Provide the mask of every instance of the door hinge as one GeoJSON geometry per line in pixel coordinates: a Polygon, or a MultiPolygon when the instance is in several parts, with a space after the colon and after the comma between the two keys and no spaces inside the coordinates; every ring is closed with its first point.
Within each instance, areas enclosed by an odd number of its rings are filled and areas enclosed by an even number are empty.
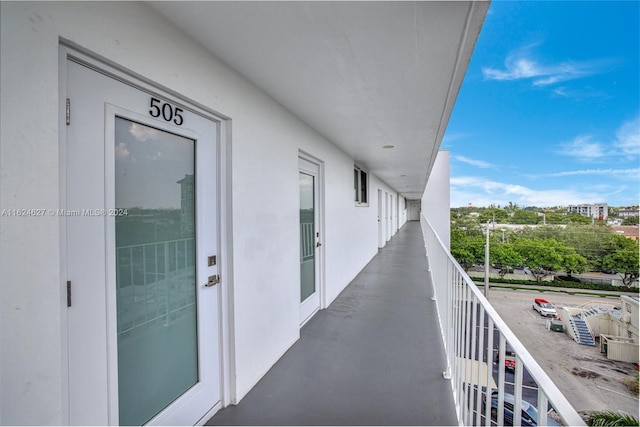
{"type": "Polygon", "coordinates": [[[66,100],[66,125],[70,125],[70,100],[68,97],[66,100]]]}
{"type": "Polygon", "coordinates": [[[67,293],[67,307],[71,307],[72,303],[71,290],[71,281],[67,281],[67,287],[66,285],[67,293]]]}

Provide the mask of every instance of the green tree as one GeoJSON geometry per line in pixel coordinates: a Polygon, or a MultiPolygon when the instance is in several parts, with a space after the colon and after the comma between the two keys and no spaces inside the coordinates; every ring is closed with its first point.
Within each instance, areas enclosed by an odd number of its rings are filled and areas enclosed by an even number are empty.
{"type": "Polygon", "coordinates": [[[505,206],[505,212],[506,210],[508,214],[512,214],[517,210],[519,209],[517,203],[509,202],[508,206],[505,206]]]}
{"type": "Polygon", "coordinates": [[[563,254],[562,264],[562,268],[570,277],[572,273],[581,273],[585,271],[588,267],[588,263],[586,258],[575,252],[574,248],[568,248],[571,249],[563,254]]]}
{"type": "Polygon", "coordinates": [[[562,269],[573,272],[583,272],[587,265],[587,261],[582,257],[576,253],[574,249],[561,243],[554,239],[529,239],[519,238],[514,243],[514,248],[519,252],[523,259],[522,264],[529,269],[539,283],[542,279],[562,269]]]}
{"type": "Polygon", "coordinates": [[[482,235],[479,223],[477,219],[472,217],[462,215],[464,216],[456,217],[452,218],[451,223],[451,229],[458,228],[456,229],[462,230],[466,234],[470,236],[473,235],[482,235]]]}
{"type": "Polygon", "coordinates": [[[505,223],[509,218],[509,214],[503,209],[495,208],[491,208],[486,210],[479,215],[478,219],[480,223],[485,224],[489,221],[499,223],[505,223]]]}
{"type": "Polygon", "coordinates": [[[633,416],[629,414],[611,411],[597,411],[599,412],[594,412],[588,415],[586,422],[587,426],[639,426],[639,420],[633,416]]]}
{"type": "Polygon", "coordinates": [[[483,250],[484,244],[482,236],[474,233],[470,235],[464,230],[457,227],[451,227],[451,254],[458,262],[462,268],[466,271],[475,264],[482,262],[483,256],[483,250]]]}
{"type": "Polygon", "coordinates": [[[566,222],[569,223],[586,224],[590,224],[592,223],[592,219],[590,217],[586,217],[579,214],[571,214],[566,216],[566,222]]]}
{"type": "Polygon", "coordinates": [[[534,239],[548,239],[550,238],[558,240],[559,237],[563,230],[561,227],[550,225],[545,226],[526,227],[518,231],[516,235],[523,238],[534,239]]]}
{"type": "Polygon", "coordinates": [[[598,224],[590,225],[579,225],[574,223],[566,226],[566,228],[557,230],[557,240],[568,246],[573,247],[577,253],[583,256],[587,261],[592,269],[602,271],[603,267],[602,264],[604,257],[617,249],[617,245],[614,240],[615,236],[611,231],[611,228],[605,225],[598,224]]]}
{"type": "Polygon", "coordinates": [[[624,286],[630,287],[632,283],[638,279],[640,275],[640,260],[638,243],[630,239],[620,236],[614,235],[614,240],[617,246],[616,250],[603,258],[602,265],[605,269],[615,270],[622,280],[624,286]]]}
{"type": "Polygon", "coordinates": [[[538,224],[539,218],[536,212],[529,211],[523,210],[518,210],[514,212],[514,213],[511,219],[513,224],[538,224]]]}
{"type": "Polygon", "coordinates": [[[545,214],[546,218],[546,223],[549,224],[563,224],[567,222],[566,218],[567,217],[563,215],[558,213],[547,213],[545,214]]]}
{"type": "Polygon", "coordinates": [[[507,243],[490,244],[490,262],[498,267],[500,277],[503,278],[511,270],[515,267],[522,264],[523,258],[519,252],[514,248],[513,244],[507,243]]]}
{"type": "Polygon", "coordinates": [[[553,239],[518,239],[514,244],[514,248],[519,252],[523,259],[523,265],[528,268],[536,279],[537,282],[541,282],[543,278],[562,268],[563,254],[563,246],[553,239]]]}
{"type": "Polygon", "coordinates": [[[634,217],[629,217],[624,219],[621,225],[627,225],[631,226],[635,225],[640,224],[640,220],[638,216],[632,216],[634,217]]]}

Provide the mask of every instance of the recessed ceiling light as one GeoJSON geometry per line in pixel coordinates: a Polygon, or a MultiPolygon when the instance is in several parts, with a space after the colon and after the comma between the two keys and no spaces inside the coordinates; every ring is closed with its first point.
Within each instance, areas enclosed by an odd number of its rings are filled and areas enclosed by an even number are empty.
{"type": "Polygon", "coordinates": [[[385,145],[381,148],[388,149],[394,148],[394,145],[385,145]]]}

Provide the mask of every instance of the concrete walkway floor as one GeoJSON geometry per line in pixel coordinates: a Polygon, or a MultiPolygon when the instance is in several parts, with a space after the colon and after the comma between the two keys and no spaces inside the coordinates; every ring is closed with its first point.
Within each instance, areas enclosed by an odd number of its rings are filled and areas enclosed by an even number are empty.
{"type": "Polygon", "coordinates": [[[222,409],[206,424],[211,425],[457,425],[451,384],[441,376],[446,366],[443,345],[437,322],[435,301],[431,301],[432,289],[427,278],[427,261],[419,222],[408,222],[374,258],[328,308],[317,313],[302,329],[300,338],[238,405],[222,409]]]}

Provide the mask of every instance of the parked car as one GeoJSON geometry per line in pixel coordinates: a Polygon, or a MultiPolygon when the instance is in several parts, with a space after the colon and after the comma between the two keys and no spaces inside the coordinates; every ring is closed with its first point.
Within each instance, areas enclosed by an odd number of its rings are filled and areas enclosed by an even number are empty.
{"type": "MultiPolygon", "coordinates": [[[[538,412],[534,405],[522,399],[521,404],[521,426],[538,426],[538,412]]],[[[513,425],[515,400],[515,396],[505,393],[504,396],[504,425],[513,425]]],[[[498,401],[498,390],[493,390],[491,397],[491,417],[493,421],[497,421],[498,401]]],[[[547,417],[547,425],[550,426],[560,426],[555,420],[548,416],[547,417]]],[[[485,405],[487,403],[485,399],[485,405]]]]}
{"type": "MultiPolygon", "coordinates": [[[[515,358],[516,355],[515,352],[507,342],[505,350],[505,369],[510,370],[515,370],[516,363],[515,358]]],[[[499,362],[499,352],[496,352],[495,359],[495,363],[499,362]]]]}
{"type": "Polygon", "coordinates": [[[533,305],[533,309],[540,313],[543,316],[548,316],[557,317],[557,312],[553,305],[544,299],[540,298],[535,298],[533,305]]]}

